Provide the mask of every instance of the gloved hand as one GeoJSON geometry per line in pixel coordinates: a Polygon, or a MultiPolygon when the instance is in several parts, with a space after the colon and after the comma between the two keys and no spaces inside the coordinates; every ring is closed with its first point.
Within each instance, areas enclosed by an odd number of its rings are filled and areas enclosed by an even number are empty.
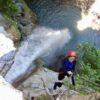
{"type": "Polygon", "coordinates": [[[73,75],[72,71],[68,71],[66,72],[70,75],[68,76],[71,76],[73,75]]]}

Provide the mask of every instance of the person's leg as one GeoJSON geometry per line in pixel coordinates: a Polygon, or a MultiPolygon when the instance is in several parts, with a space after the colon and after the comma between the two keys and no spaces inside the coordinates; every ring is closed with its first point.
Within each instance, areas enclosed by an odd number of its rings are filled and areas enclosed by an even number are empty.
{"type": "Polygon", "coordinates": [[[59,88],[64,84],[61,82],[55,82],[53,89],[54,89],[55,91],[58,86],[59,88]]]}
{"type": "Polygon", "coordinates": [[[63,84],[62,80],[65,78],[65,74],[63,73],[58,75],[58,80],[60,81],[56,82],[55,83],[53,88],[55,91],[58,86],[60,88],[63,84]]]}
{"type": "Polygon", "coordinates": [[[66,73],[67,77],[68,77],[70,82],[71,82],[74,87],[75,85],[75,83],[74,76],[69,74],[70,73],[66,73]]]}
{"type": "Polygon", "coordinates": [[[72,77],[73,76],[70,72],[72,71],[67,71],[66,74],[68,78],[69,83],[72,84],[73,84],[72,77]]]}
{"type": "Polygon", "coordinates": [[[75,86],[75,83],[74,76],[72,76],[72,85],[75,86]]]}

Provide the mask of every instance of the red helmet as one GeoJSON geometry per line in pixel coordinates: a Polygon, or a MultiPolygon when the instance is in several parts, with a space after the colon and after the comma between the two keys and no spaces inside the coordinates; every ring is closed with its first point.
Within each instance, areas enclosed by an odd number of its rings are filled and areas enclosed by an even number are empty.
{"type": "Polygon", "coordinates": [[[69,51],[67,55],[69,57],[76,57],[77,55],[75,51],[69,51]]]}

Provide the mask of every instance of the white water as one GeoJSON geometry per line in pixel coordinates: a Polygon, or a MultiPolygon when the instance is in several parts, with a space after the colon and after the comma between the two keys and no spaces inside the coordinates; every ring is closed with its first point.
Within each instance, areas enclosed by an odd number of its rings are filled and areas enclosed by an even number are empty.
{"type": "MultiPolygon", "coordinates": [[[[64,46],[67,42],[68,43],[71,38],[71,35],[69,31],[68,30],[68,29],[59,30],[55,30],[48,28],[43,27],[39,27],[37,28],[36,28],[31,36],[24,42],[23,42],[16,55],[14,61],[15,61],[11,68],[5,77],[6,80],[11,83],[18,77],[26,72],[29,68],[32,62],[38,57],[44,55],[45,57],[48,53],[49,56],[53,54],[50,54],[52,50],[52,53],[56,54],[56,52],[61,50],[64,46]]],[[[34,65],[33,68],[35,67],[34,65]]]]}

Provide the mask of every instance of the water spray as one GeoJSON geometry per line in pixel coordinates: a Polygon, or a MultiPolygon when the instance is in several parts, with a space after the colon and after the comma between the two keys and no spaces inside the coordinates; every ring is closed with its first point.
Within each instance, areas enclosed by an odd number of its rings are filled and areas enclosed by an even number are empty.
{"type": "MultiPolygon", "coordinates": [[[[44,53],[50,52],[49,51],[49,49],[52,49],[52,52],[57,52],[58,49],[63,47],[66,43],[68,43],[71,38],[70,31],[69,33],[68,29],[58,30],[49,29],[48,27],[48,29],[44,27],[39,27],[34,30],[32,35],[25,41],[24,41],[19,49],[19,51],[18,51],[14,60],[14,63],[9,71],[6,75],[5,78],[8,82],[12,83],[13,81],[14,80],[19,77],[19,76],[24,74],[29,68],[31,64],[35,59],[39,57],[44,53]],[[55,48],[54,46],[55,44],[55,48]]],[[[53,54],[49,54],[50,57],[53,54]]],[[[33,68],[34,70],[34,67],[33,68]]]]}

